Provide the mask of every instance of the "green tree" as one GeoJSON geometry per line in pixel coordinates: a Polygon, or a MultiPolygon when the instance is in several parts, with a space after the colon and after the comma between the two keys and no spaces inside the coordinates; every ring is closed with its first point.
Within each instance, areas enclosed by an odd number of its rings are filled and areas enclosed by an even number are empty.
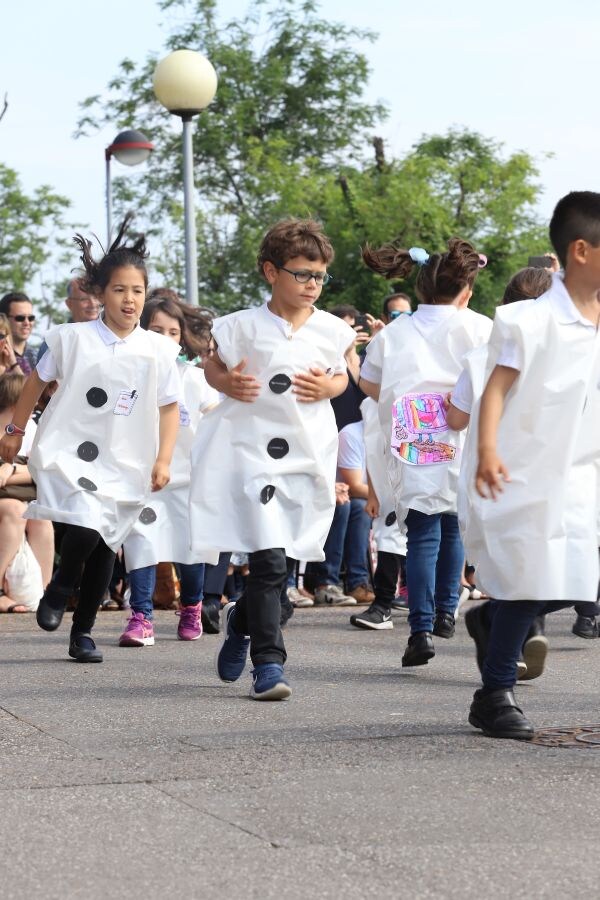
{"type": "MultiPolygon", "coordinates": [[[[265,229],[281,206],[281,183],[299,179],[304,186],[314,173],[334,173],[342,163],[360,155],[368,131],[384,117],[382,105],[367,106],[361,99],[368,76],[367,61],[356,45],[373,38],[373,34],[320,19],[314,0],[253,1],[244,20],[218,21],[216,0],[164,0],[159,4],[168,15],[177,12],[185,18],[166,43],[168,50],[186,47],[200,50],[212,61],[220,80],[215,100],[199,119],[194,135],[194,163],[198,200],[199,285],[203,301],[225,309],[257,301],[262,291],[252,261],[256,251],[256,235],[265,229]]],[[[124,59],[106,94],[84,100],[78,134],[83,134],[106,123],[126,128],[134,119],[153,139],[156,149],[144,178],[134,184],[114,179],[117,209],[137,208],[150,233],[162,242],[161,258],[154,264],[181,287],[182,212],[181,205],[180,138],[168,114],[154,99],[151,78],[158,56],[152,53],[140,67],[124,59]]]]}
{"type": "Polygon", "coordinates": [[[63,217],[70,204],[68,199],[55,193],[47,186],[40,186],[30,196],[24,192],[16,171],[0,163],[0,290],[2,294],[11,290],[23,290],[41,270],[61,242],[61,236],[65,226],[63,217]]]}

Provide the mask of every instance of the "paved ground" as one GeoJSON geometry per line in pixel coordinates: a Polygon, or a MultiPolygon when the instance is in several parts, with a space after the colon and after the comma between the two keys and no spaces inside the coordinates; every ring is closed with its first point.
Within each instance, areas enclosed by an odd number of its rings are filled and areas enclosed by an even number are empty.
{"type": "MultiPolygon", "coordinates": [[[[287,703],[261,704],[248,700],[249,674],[232,686],[217,683],[211,667],[217,636],[186,645],[175,639],[176,616],[159,612],[155,648],[121,649],[115,645],[124,617],[119,613],[101,613],[96,633],[105,653],[104,665],[84,666],[68,661],[65,652],[68,624],[52,635],[39,632],[31,616],[0,617],[0,832],[2,852],[0,891],[3,898],[231,898],[521,898],[598,897],[600,880],[600,749],[552,749],[483,738],[465,723],[470,697],[479,680],[463,621],[453,641],[438,641],[438,656],[424,669],[403,671],[399,664],[406,637],[406,621],[400,616],[393,632],[361,632],[348,626],[348,610],[299,610],[286,630],[294,697],[287,703]]],[[[600,641],[584,641],[570,635],[571,613],[553,615],[550,627],[552,651],[548,673],[518,690],[526,711],[538,726],[600,722],[600,641]]]]}

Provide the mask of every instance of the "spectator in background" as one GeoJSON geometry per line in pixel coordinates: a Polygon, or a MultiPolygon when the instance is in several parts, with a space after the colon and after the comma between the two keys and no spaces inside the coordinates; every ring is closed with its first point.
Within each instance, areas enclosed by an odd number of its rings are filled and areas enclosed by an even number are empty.
{"type": "Polygon", "coordinates": [[[18,368],[20,369],[11,341],[11,330],[10,323],[6,315],[0,313],[0,376],[13,372],[18,368]]]}
{"type": "Polygon", "coordinates": [[[387,296],[383,301],[382,316],[384,323],[387,325],[402,314],[410,314],[412,311],[412,304],[411,299],[406,293],[398,292],[387,296]]]}
{"type": "MultiPolygon", "coordinates": [[[[98,318],[100,309],[100,305],[97,298],[85,291],[81,285],[81,279],[75,278],[69,281],[67,287],[67,296],[65,304],[69,310],[70,314],[69,322],[74,323],[92,321],[98,318]]],[[[39,361],[47,349],[47,345],[44,340],[39,349],[37,356],[37,361],[39,361]]]]}
{"type": "Polygon", "coordinates": [[[36,318],[31,301],[24,292],[13,291],[4,295],[0,300],[0,313],[4,314],[9,321],[12,346],[18,363],[24,375],[28,376],[35,367],[37,354],[35,350],[29,347],[27,343],[31,333],[36,318]]]}

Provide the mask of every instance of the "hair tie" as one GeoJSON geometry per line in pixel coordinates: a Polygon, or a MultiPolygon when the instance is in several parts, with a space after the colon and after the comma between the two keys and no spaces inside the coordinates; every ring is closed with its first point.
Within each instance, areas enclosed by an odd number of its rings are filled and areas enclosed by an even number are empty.
{"type": "Polygon", "coordinates": [[[422,266],[427,263],[430,257],[426,250],[422,248],[418,247],[411,247],[408,252],[410,257],[417,265],[422,266]]]}
{"type": "Polygon", "coordinates": [[[478,253],[479,259],[478,266],[480,269],[486,267],[488,262],[488,257],[484,254],[480,253],[479,255],[478,253]]]}

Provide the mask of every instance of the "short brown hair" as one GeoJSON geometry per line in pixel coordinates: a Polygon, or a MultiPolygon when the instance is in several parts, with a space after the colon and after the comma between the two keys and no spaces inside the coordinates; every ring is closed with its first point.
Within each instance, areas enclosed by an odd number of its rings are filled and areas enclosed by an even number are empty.
{"type": "Polygon", "coordinates": [[[262,240],[257,259],[257,267],[260,274],[264,276],[264,263],[270,262],[277,267],[282,267],[291,259],[298,256],[303,256],[312,261],[321,261],[327,266],[334,260],[334,250],[329,240],[323,232],[321,224],[315,220],[311,219],[288,218],[280,221],[270,228],[262,240]]]}
{"type": "Polygon", "coordinates": [[[17,372],[7,373],[0,377],[0,412],[15,406],[20,396],[26,379],[22,372],[17,372]]]}
{"type": "Polygon", "coordinates": [[[552,277],[550,272],[543,268],[531,267],[525,267],[514,275],[509,282],[506,287],[502,301],[503,306],[508,304],[526,299],[536,299],[549,290],[552,284],[552,277]]]}

